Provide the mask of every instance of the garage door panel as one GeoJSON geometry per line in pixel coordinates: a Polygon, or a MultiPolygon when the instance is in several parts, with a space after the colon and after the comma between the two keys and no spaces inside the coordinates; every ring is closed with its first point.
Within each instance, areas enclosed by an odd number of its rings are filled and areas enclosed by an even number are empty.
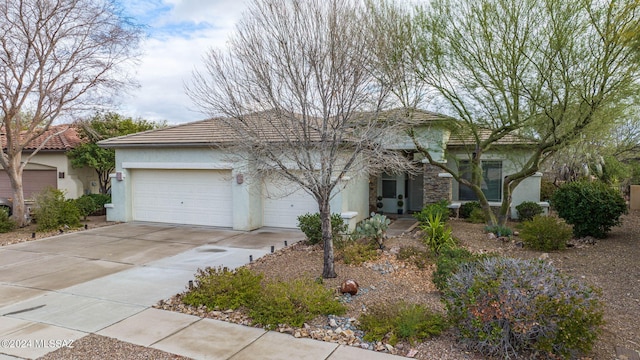
{"type": "Polygon", "coordinates": [[[297,227],[297,217],[307,213],[318,213],[318,204],[312,196],[295,184],[271,181],[267,180],[264,185],[263,192],[265,198],[263,201],[263,225],[267,226],[289,228],[293,228],[297,227]]]}
{"type": "MultiPolygon", "coordinates": [[[[25,199],[32,199],[37,194],[45,189],[45,188],[50,187],[57,189],[57,170],[23,170],[23,191],[25,199]]],[[[13,196],[13,192],[8,175],[5,170],[0,170],[0,196],[9,198],[13,196]]]]}
{"type": "Polygon", "coordinates": [[[132,171],[133,185],[133,220],[144,221],[186,224],[231,227],[232,223],[231,171],[213,170],[145,170],[132,171]]]}

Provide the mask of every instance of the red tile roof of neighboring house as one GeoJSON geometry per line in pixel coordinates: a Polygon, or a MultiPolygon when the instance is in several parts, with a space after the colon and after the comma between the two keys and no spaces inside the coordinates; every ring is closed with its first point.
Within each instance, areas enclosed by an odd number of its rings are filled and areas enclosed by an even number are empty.
{"type": "MultiPolygon", "coordinates": [[[[82,142],[74,126],[68,124],[64,125],[58,125],[52,126],[40,136],[27,144],[23,150],[30,151],[35,150],[44,144],[40,151],[66,151],[74,148],[82,142]]],[[[0,139],[3,149],[6,148],[6,139],[5,134],[3,131],[0,135],[0,139]]]]}

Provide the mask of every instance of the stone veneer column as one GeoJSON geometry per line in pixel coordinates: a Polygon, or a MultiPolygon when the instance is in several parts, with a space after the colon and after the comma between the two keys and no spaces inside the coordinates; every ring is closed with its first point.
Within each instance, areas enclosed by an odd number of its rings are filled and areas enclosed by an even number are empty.
{"type": "Polygon", "coordinates": [[[424,204],[435,203],[443,199],[448,201],[452,201],[452,179],[450,176],[442,177],[438,174],[445,172],[436,166],[426,163],[424,164],[423,199],[424,204]]]}

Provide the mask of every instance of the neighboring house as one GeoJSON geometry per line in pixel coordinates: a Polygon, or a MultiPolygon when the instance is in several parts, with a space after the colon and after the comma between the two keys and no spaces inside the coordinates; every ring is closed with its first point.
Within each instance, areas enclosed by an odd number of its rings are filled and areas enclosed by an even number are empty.
{"type": "MultiPolygon", "coordinates": [[[[116,149],[116,171],[112,176],[112,203],[107,205],[107,221],[143,221],[229,227],[238,230],[250,230],[265,226],[297,228],[297,216],[309,212],[318,212],[317,202],[303,190],[291,184],[284,184],[269,178],[253,179],[246,172],[246,156],[235,156],[230,151],[234,142],[233,134],[218,120],[210,119],[100,141],[99,146],[116,149]]],[[[335,195],[330,204],[332,212],[342,214],[352,228],[359,221],[368,217],[371,211],[376,211],[377,196],[383,196],[383,212],[397,213],[397,195],[403,195],[403,212],[419,211],[425,203],[446,199],[456,202],[467,200],[468,196],[450,177],[434,166],[424,163],[424,172],[413,177],[407,174],[374,176],[350,174],[345,179],[344,189],[335,195]]],[[[457,144],[444,124],[445,118],[435,113],[419,112],[415,132],[438,154],[435,158],[452,161],[457,155],[457,144]]],[[[492,187],[509,172],[517,161],[510,157],[515,151],[509,149],[510,158],[489,154],[492,169],[487,171],[492,187]]],[[[540,178],[525,180],[514,192],[514,206],[525,200],[538,201],[540,178]]],[[[399,135],[389,137],[388,147],[405,153],[417,161],[421,159],[410,138],[399,135]]]]}
{"type": "MultiPolygon", "coordinates": [[[[64,191],[67,198],[77,198],[84,194],[98,191],[97,177],[94,170],[88,168],[74,169],[65,153],[81,143],[75,128],[68,125],[57,125],[49,128],[46,132],[26,146],[23,152],[23,159],[41,146],[41,148],[25,167],[23,174],[24,197],[28,200],[33,199],[34,195],[48,187],[52,187],[64,191]]],[[[9,198],[13,196],[8,176],[0,166],[0,196],[9,198]]],[[[4,147],[5,141],[4,134],[0,134],[0,139],[4,147]]]]}

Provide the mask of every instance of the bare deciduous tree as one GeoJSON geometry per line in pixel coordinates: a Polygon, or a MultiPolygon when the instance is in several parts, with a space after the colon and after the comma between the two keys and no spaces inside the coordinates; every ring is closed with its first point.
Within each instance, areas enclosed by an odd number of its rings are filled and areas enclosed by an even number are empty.
{"type": "Polygon", "coordinates": [[[0,108],[2,119],[2,130],[6,139],[0,161],[10,180],[13,191],[13,216],[20,225],[25,224],[22,174],[25,166],[39,149],[23,156],[23,150],[26,145],[43,134],[55,120],[70,120],[75,113],[103,103],[111,90],[121,90],[132,83],[126,76],[124,64],[135,58],[135,51],[141,35],[140,29],[121,16],[113,2],[108,0],[9,0],[0,2],[0,91],[0,108]]]}
{"type": "Polygon", "coordinates": [[[299,186],[316,199],[321,217],[324,258],[323,278],[335,277],[329,200],[338,192],[347,176],[364,176],[381,169],[399,169],[408,164],[401,154],[383,149],[380,139],[402,123],[393,121],[377,121],[379,111],[386,105],[390,84],[380,80],[372,63],[372,37],[363,5],[357,1],[329,0],[255,0],[237,27],[235,35],[228,44],[228,52],[211,50],[204,60],[205,70],[194,72],[194,81],[186,88],[190,96],[207,115],[220,117],[240,140],[234,153],[245,153],[253,174],[261,176],[276,176],[299,186]]]}

